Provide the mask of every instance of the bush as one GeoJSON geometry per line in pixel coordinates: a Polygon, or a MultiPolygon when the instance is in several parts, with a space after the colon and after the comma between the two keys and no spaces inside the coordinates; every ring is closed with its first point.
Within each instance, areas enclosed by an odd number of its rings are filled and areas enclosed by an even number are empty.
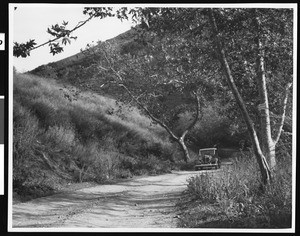
{"type": "Polygon", "coordinates": [[[120,169],[116,175],[116,178],[122,178],[120,179],[126,178],[124,179],[128,178],[132,178],[133,174],[127,169],[120,169]]]}
{"type": "Polygon", "coordinates": [[[93,142],[90,142],[84,145],[79,143],[75,146],[72,152],[73,157],[75,166],[74,175],[75,181],[78,182],[91,181],[95,181],[99,183],[103,182],[106,178],[108,171],[107,167],[105,163],[105,159],[101,156],[102,154],[99,148],[97,143],[93,142]]]}
{"type": "Polygon", "coordinates": [[[36,140],[39,133],[39,124],[37,119],[31,114],[29,110],[25,109],[16,102],[14,104],[14,118],[13,141],[14,139],[13,148],[14,161],[13,164],[13,179],[17,182],[21,184],[25,181],[28,175],[29,175],[31,162],[35,161],[34,160],[34,147],[36,144],[36,140]]]}
{"type": "Polygon", "coordinates": [[[62,150],[66,152],[71,151],[71,150],[75,145],[75,133],[73,129],[71,128],[66,128],[62,126],[54,126],[49,128],[45,134],[41,137],[41,141],[45,144],[50,148],[58,150],[62,150]]]}
{"type": "Polygon", "coordinates": [[[74,125],[74,126],[76,133],[78,139],[85,143],[96,138],[95,135],[95,131],[99,129],[101,129],[101,122],[91,114],[88,112],[80,108],[78,108],[71,110],[70,113],[71,120],[74,125]]]}
{"type": "MultiPolygon", "coordinates": [[[[225,169],[221,172],[209,172],[193,177],[188,180],[188,192],[192,197],[203,204],[216,204],[218,214],[226,216],[227,220],[221,227],[245,227],[250,228],[254,227],[279,228],[291,227],[292,199],[291,195],[292,191],[291,166],[291,160],[286,158],[284,162],[278,163],[278,170],[273,178],[273,182],[262,192],[258,168],[253,159],[237,158],[232,167],[225,169]]],[[[201,214],[206,214],[202,212],[201,214]]]]}
{"type": "Polygon", "coordinates": [[[36,102],[31,105],[31,109],[32,111],[39,120],[40,123],[42,127],[48,129],[49,127],[54,125],[55,109],[49,105],[43,102],[39,101],[37,102],[36,102]]]}
{"type": "Polygon", "coordinates": [[[131,172],[133,172],[137,164],[137,160],[135,158],[127,156],[122,156],[124,157],[119,158],[119,166],[118,164],[119,169],[127,170],[131,172]]]}
{"type": "Polygon", "coordinates": [[[59,127],[59,126],[71,129],[75,128],[72,126],[74,126],[71,121],[71,118],[69,113],[69,109],[63,108],[59,108],[55,110],[55,115],[56,116],[52,117],[53,121],[54,124],[59,127]]]}

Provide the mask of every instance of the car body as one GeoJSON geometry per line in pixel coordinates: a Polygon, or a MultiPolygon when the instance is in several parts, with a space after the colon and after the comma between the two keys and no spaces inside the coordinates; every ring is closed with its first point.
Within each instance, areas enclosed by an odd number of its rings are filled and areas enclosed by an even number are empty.
{"type": "Polygon", "coordinates": [[[199,152],[199,158],[196,163],[195,168],[195,170],[209,169],[213,169],[213,168],[217,169],[220,168],[220,159],[218,156],[217,152],[217,148],[207,148],[203,149],[200,149],[199,152]]]}

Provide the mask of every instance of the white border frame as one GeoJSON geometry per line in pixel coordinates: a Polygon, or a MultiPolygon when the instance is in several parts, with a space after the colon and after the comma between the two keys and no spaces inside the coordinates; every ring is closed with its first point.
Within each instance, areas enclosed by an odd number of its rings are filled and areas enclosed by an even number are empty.
{"type": "MultiPolygon", "coordinates": [[[[5,146],[4,144],[0,144],[0,195],[4,195],[4,178],[5,180],[4,171],[4,150],[5,146]]],[[[1,95],[0,98],[0,100],[4,100],[5,98],[6,97],[1,95]]],[[[3,131],[4,133],[4,130],[3,131]]]]}
{"type": "MultiPolygon", "coordinates": [[[[219,7],[227,8],[292,8],[294,12],[294,35],[293,46],[294,44],[293,53],[293,68],[294,72],[293,85],[293,135],[293,162],[293,185],[292,189],[293,193],[292,228],[288,229],[218,229],[209,229],[201,228],[197,229],[167,228],[155,229],[149,228],[114,228],[110,229],[106,228],[31,228],[12,228],[12,222],[12,160],[13,156],[12,152],[13,144],[12,146],[13,139],[12,135],[13,127],[12,123],[13,111],[13,59],[12,50],[9,50],[9,100],[9,152],[8,185],[8,232],[202,232],[211,232],[250,233],[248,232],[257,233],[257,232],[264,233],[291,233],[295,232],[295,223],[296,177],[296,128],[297,88],[297,24],[298,14],[297,9],[298,3],[277,3],[271,4],[265,3],[225,4],[198,4],[126,4],[127,7],[143,6],[146,7],[176,7],[203,8],[207,7],[214,8],[221,8],[219,7]]],[[[75,7],[73,6],[81,7],[89,5],[91,7],[97,7],[112,6],[117,7],[126,5],[124,4],[21,4],[9,3],[9,48],[13,48],[13,31],[11,30],[13,27],[13,8],[20,6],[32,7],[39,6],[51,7],[55,6],[64,7],[75,7]]]]}

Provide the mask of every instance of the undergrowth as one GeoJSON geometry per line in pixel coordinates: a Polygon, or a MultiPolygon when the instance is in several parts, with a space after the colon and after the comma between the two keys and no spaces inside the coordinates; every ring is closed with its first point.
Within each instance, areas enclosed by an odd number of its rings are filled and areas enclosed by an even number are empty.
{"type": "Polygon", "coordinates": [[[39,78],[31,75],[15,74],[14,79],[13,130],[13,189],[15,194],[24,199],[28,199],[53,193],[55,191],[68,183],[91,181],[99,183],[105,183],[118,178],[127,178],[136,175],[165,173],[171,171],[174,151],[173,145],[168,141],[167,136],[160,127],[151,124],[150,120],[144,116],[135,108],[121,105],[114,100],[89,92],[78,91],[73,87],[63,86],[52,80],[39,78]]]}
{"type": "Polygon", "coordinates": [[[183,213],[180,223],[180,227],[195,228],[290,228],[292,216],[292,160],[291,156],[287,154],[283,157],[278,158],[277,170],[273,177],[272,183],[264,190],[262,190],[258,168],[254,159],[244,154],[236,158],[232,166],[223,166],[220,171],[202,173],[193,177],[188,180],[188,190],[184,201],[179,203],[178,205],[183,213]]]}

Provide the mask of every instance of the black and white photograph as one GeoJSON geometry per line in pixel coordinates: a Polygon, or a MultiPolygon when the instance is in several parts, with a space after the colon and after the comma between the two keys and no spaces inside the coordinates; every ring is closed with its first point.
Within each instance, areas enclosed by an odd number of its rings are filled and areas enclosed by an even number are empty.
{"type": "Polygon", "coordinates": [[[296,228],[296,130],[297,66],[297,3],[265,4],[200,4],[102,4],[68,3],[8,3],[9,28],[7,45],[9,49],[8,118],[8,181],[7,232],[185,232],[190,233],[217,232],[233,232],[294,233],[296,228]]]}

